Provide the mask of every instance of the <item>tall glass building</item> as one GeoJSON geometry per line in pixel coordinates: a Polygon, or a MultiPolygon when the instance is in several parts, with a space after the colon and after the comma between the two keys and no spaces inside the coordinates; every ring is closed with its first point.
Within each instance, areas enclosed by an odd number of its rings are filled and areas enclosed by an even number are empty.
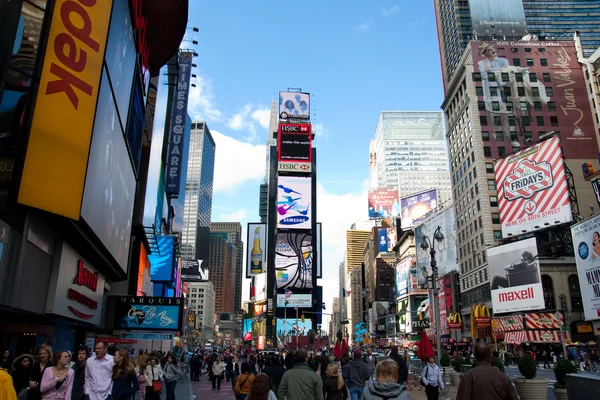
{"type": "Polygon", "coordinates": [[[381,113],[376,131],[374,145],[378,187],[398,187],[401,197],[432,188],[437,188],[440,201],[444,203],[452,202],[452,195],[444,123],[444,116],[441,111],[423,112],[386,111],[381,113]]]}
{"type": "MultiPolygon", "coordinates": [[[[171,232],[176,233],[180,233],[183,231],[184,223],[184,209],[186,193],[185,189],[180,191],[178,197],[171,200],[171,205],[173,208],[174,215],[172,222],[171,232]]],[[[192,122],[190,116],[186,115],[185,131],[183,138],[183,145],[181,157],[181,165],[184,166],[181,170],[181,183],[187,183],[187,171],[190,142],[191,128],[192,122]]]]}
{"type": "Polygon", "coordinates": [[[212,207],[213,183],[215,159],[215,142],[205,122],[191,123],[185,190],[185,197],[183,215],[183,224],[181,238],[181,259],[191,259],[208,260],[210,241],[210,226],[212,207]]]}

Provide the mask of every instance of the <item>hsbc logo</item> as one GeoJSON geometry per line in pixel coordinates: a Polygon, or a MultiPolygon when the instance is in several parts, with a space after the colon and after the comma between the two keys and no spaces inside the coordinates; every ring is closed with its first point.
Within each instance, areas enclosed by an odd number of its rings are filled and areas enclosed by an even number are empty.
{"type": "Polygon", "coordinates": [[[299,172],[308,173],[312,172],[312,164],[307,162],[281,162],[281,160],[278,164],[278,171],[283,172],[299,172]]]}

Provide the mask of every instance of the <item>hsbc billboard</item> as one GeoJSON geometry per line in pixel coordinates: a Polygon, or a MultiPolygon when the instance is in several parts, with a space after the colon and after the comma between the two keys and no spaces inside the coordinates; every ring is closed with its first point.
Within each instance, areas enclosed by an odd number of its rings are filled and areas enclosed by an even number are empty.
{"type": "Polygon", "coordinates": [[[278,172],[284,172],[307,173],[312,173],[312,163],[304,162],[299,162],[279,161],[278,164],[278,172]]]}
{"type": "Polygon", "coordinates": [[[559,137],[553,137],[545,141],[496,162],[494,166],[503,237],[516,236],[525,233],[545,228],[553,225],[571,222],[572,218],[568,187],[559,137]]]}
{"type": "Polygon", "coordinates": [[[309,124],[280,123],[278,127],[278,162],[297,162],[312,163],[312,126],[309,124]]]}

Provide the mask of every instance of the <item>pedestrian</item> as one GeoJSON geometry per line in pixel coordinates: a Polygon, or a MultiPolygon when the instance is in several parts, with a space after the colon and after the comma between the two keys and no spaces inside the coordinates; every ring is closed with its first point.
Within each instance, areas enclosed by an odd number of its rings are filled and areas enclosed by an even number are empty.
{"type": "Polygon", "coordinates": [[[323,383],[323,390],[324,398],[328,400],[348,400],[348,390],[342,376],[339,372],[338,366],[334,363],[329,363],[326,369],[326,378],[323,383]]]}
{"type": "Polygon", "coordinates": [[[114,357],[114,364],[112,376],[112,381],[111,400],[130,400],[134,399],[136,393],[139,389],[139,382],[134,368],[129,357],[129,352],[125,349],[120,349],[115,352],[114,357]]]}
{"type": "Polygon", "coordinates": [[[308,356],[306,350],[300,348],[294,355],[295,365],[293,369],[286,371],[279,386],[277,395],[278,399],[295,400],[323,400],[322,383],[321,377],[314,372],[309,366],[307,362],[308,356]]]}
{"type": "Polygon", "coordinates": [[[224,364],[220,356],[218,356],[212,365],[212,390],[220,390],[221,382],[223,380],[223,376],[225,368],[224,364]]]}
{"type": "Polygon", "coordinates": [[[371,378],[374,374],[377,363],[377,360],[375,356],[372,355],[372,351],[369,347],[369,349],[367,349],[367,354],[364,359],[364,360],[368,367],[370,372],[371,378]]]}
{"type": "Polygon", "coordinates": [[[177,358],[170,353],[167,357],[167,361],[166,366],[164,372],[165,381],[166,385],[166,400],[175,400],[175,391],[178,380],[181,374],[181,371],[179,367],[177,362],[177,358]]]}
{"type": "Polygon", "coordinates": [[[444,389],[444,383],[442,379],[441,373],[438,365],[435,364],[435,359],[432,355],[429,359],[429,362],[423,370],[421,377],[421,382],[422,386],[425,386],[427,398],[429,400],[439,400],[439,389],[444,389]]]}
{"type": "Polygon", "coordinates": [[[89,357],[89,350],[87,346],[83,346],[78,349],[76,362],[73,364],[72,368],[74,372],[74,377],[72,393],[72,400],[84,400],[85,396],[84,385],[85,387],[85,368],[87,360],[89,357]]]}
{"type": "Polygon", "coordinates": [[[277,400],[276,396],[272,390],[272,383],[268,375],[261,373],[256,376],[250,392],[247,397],[247,400],[277,400]]]}
{"type": "Polygon", "coordinates": [[[398,379],[399,369],[398,364],[391,359],[386,359],[377,364],[374,379],[369,381],[367,388],[362,392],[361,400],[380,400],[384,399],[389,400],[412,400],[412,399],[404,385],[398,383],[398,379]]]}
{"type": "Polygon", "coordinates": [[[157,358],[155,357],[150,357],[150,363],[146,367],[144,371],[144,377],[146,384],[146,400],[160,400],[162,389],[162,383],[161,383],[164,373],[157,358]]]}
{"type": "Polygon", "coordinates": [[[6,369],[0,367],[0,399],[5,400],[17,400],[17,394],[15,391],[11,376],[6,369]]]}
{"type": "Polygon", "coordinates": [[[545,368],[543,369],[551,368],[549,362],[549,356],[547,351],[543,351],[543,355],[542,355],[544,363],[543,367],[545,368]]]}
{"type": "Polygon", "coordinates": [[[29,384],[33,370],[34,363],[34,359],[32,355],[28,354],[24,354],[19,356],[13,361],[12,366],[12,376],[14,388],[17,395],[21,394],[22,395],[25,391],[29,391],[30,386],[29,384]],[[22,394],[20,391],[24,391],[22,394]]]}
{"type": "Polygon", "coordinates": [[[74,371],[69,368],[71,359],[69,351],[63,350],[56,353],[53,358],[53,366],[45,370],[40,386],[40,390],[43,400],[70,400],[71,398],[74,371]]]}
{"type": "Polygon", "coordinates": [[[40,400],[42,396],[41,397],[40,386],[43,375],[47,369],[52,366],[52,356],[53,358],[52,349],[50,346],[44,344],[39,347],[37,352],[38,356],[38,360],[34,364],[34,365],[30,381],[30,389],[28,395],[28,400],[40,400]]]}
{"type": "Polygon", "coordinates": [[[12,367],[13,359],[9,350],[8,349],[3,352],[3,356],[0,360],[0,368],[4,368],[7,370],[12,367]]]}
{"type": "Polygon", "coordinates": [[[273,354],[270,359],[269,365],[265,368],[264,373],[270,377],[274,392],[277,392],[279,386],[282,378],[285,372],[285,368],[280,364],[280,358],[277,354],[273,354]]]}
{"type": "MultiPolygon", "coordinates": [[[[405,359],[399,354],[397,346],[393,346],[391,351],[389,357],[397,363],[399,368],[398,377],[398,383],[404,385],[408,377],[408,366],[405,359]]],[[[405,357],[407,357],[409,353],[405,352],[405,357]]]]}
{"type": "Polygon", "coordinates": [[[86,361],[85,372],[84,392],[89,398],[89,400],[105,400],[111,394],[112,380],[112,374],[114,363],[113,357],[107,354],[108,349],[106,343],[99,341],[95,343],[95,355],[86,361]]]}
{"type": "Polygon", "coordinates": [[[234,393],[237,400],[245,400],[249,393],[255,380],[255,375],[251,373],[250,366],[246,361],[241,364],[241,374],[237,376],[236,383],[234,389],[234,393]]]}
{"type": "Polygon", "coordinates": [[[491,364],[492,353],[489,344],[485,342],[478,342],[475,347],[475,356],[477,365],[464,374],[460,381],[457,394],[456,400],[469,400],[479,398],[485,393],[485,400],[520,400],[512,381],[505,373],[500,371],[491,364]]]}
{"type": "Polygon", "coordinates": [[[343,370],[343,377],[348,387],[351,400],[359,400],[365,387],[365,382],[369,380],[371,376],[368,366],[361,358],[361,352],[358,348],[353,351],[354,360],[348,363],[343,370]]]}
{"type": "Polygon", "coordinates": [[[146,396],[146,391],[147,387],[144,372],[147,366],[147,356],[146,358],[140,359],[139,363],[136,363],[135,368],[136,373],[138,377],[139,387],[139,400],[145,400],[146,396]]]}

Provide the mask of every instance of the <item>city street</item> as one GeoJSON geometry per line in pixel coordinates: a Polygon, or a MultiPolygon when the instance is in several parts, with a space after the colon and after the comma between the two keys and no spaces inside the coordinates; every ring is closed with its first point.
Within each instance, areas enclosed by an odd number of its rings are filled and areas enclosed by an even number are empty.
{"type": "MultiPolygon", "coordinates": [[[[547,396],[547,400],[554,400],[555,398],[552,389],[556,381],[554,373],[552,369],[547,369],[541,368],[539,369],[536,378],[548,378],[549,380],[547,396]]],[[[512,365],[505,368],[505,372],[512,378],[517,378],[522,376],[519,371],[517,365],[512,365]]]]}
{"type": "Polygon", "coordinates": [[[200,382],[192,382],[192,386],[191,390],[196,399],[201,400],[201,399],[216,398],[226,398],[231,399],[235,397],[232,389],[231,382],[228,382],[224,379],[221,384],[221,391],[212,391],[212,384],[206,375],[202,377],[200,382]]]}

